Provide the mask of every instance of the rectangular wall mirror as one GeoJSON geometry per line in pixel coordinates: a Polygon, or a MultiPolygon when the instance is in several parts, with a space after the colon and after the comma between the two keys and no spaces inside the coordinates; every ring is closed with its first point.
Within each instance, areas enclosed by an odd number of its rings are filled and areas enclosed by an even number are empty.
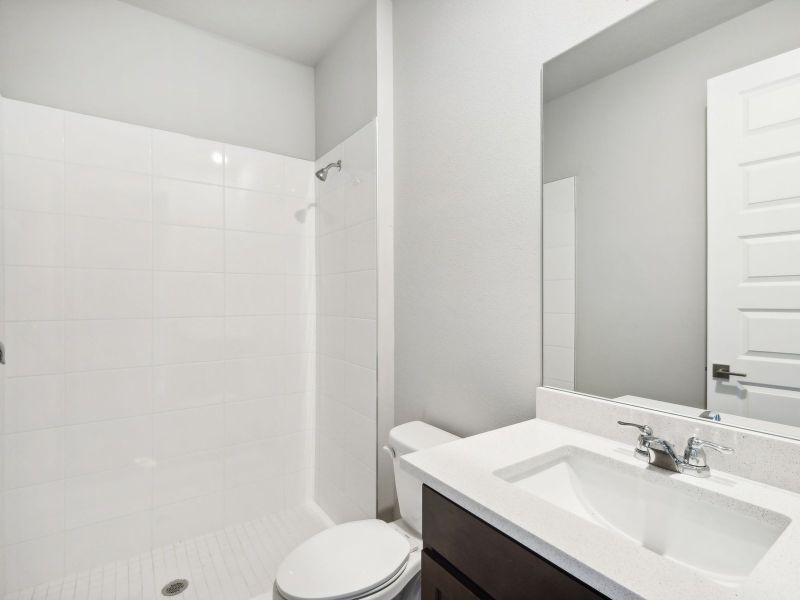
{"type": "Polygon", "coordinates": [[[800,25],[800,2],[794,0],[659,0],[543,65],[543,249],[543,385],[800,438],[800,25]]]}

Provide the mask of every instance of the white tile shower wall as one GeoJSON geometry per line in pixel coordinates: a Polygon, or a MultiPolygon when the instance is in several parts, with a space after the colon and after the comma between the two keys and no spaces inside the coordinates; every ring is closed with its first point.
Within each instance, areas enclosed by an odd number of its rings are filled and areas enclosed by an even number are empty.
{"type": "MultiPolygon", "coordinates": [[[[313,219],[302,222],[294,215],[313,201],[313,163],[296,159],[14,101],[4,100],[4,261],[10,284],[2,293],[9,351],[3,420],[2,530],[9,592],[54,578],[301,503],[308,497],[313,479],[314,309],[313,219]]],[[[354,356],[363,361],[361,348],[353,348],[354,356]]]]}
{"type": "Polygon", "coordinates": [[[376,513],[377,352],[376,181],[376,123],[371,122],[317,161],[317,168],[342,159],[342,170],[331,169],[326,182],[316,183],[318,284],[317,289],[317,334],[318,368],[315,477],[315,500],[335,522],[374,517],[376,513]]]}
{"type": "Polygon", "coordinates": [[[576,178],[572,177],[544,184],[543,189],[543,380],[545,385],[571,390],[575,388],[575,203],[576,178]]]}

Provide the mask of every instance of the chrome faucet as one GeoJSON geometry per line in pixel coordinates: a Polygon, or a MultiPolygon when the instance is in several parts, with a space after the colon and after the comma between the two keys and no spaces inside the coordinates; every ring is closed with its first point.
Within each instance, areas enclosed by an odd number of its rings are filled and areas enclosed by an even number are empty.
{"type": "Polygon", "coordinates": [[[678,456],[673,447],[668,441],[653,435],[653,431],[650,426],[618,421],[619,425],[637,428],[640,432],[634,454],[636,458],[654,466],[675,472],[700,477],[710,477],[710,469],[708,465],[704,448],[710,448],[723,454],[734,454],[734,449],[701,439],[694,436],[690,437],[682,457],[678,456]]]}

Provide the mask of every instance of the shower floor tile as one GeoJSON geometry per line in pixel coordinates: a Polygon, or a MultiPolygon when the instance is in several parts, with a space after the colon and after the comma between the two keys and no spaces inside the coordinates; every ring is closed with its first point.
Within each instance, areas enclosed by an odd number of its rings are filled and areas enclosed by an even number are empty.
{"type": "Polygon", "coordinates": [[[68,575],[61,580],[6,595],[5,600],[162,600],[161,590],[166,583],[175,579],[189,579],[189,588],[173,598],[180,600],[250,600],[256,597],[260,600],[271,600],[275,573],[282,559],[296,546],[310,536],[331,525],[317,506],[308,505],[289,510],[150,551],[127,560],[105,565],[86,572],[68,575]]]}

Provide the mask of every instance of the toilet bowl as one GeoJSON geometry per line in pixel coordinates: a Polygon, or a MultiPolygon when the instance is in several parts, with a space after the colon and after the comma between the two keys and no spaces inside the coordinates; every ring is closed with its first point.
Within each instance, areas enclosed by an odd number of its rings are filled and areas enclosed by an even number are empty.
{"type": "Polygon", "coordinates": [[[354,521],[334,526],[308,539],[288,555],[278,568],[273,594],[275,598],[286,600],[385,600],[393,599],[412,600],[419,598],[420,580],[422,509],[422,486],[420,481],[400,469],[399,456],[452,441],[458,437],[417,420],[395,427],[390,432],[388,449],[393,456],[395,481],[401,518],[391,524],[375,519],[354,521]]]}

